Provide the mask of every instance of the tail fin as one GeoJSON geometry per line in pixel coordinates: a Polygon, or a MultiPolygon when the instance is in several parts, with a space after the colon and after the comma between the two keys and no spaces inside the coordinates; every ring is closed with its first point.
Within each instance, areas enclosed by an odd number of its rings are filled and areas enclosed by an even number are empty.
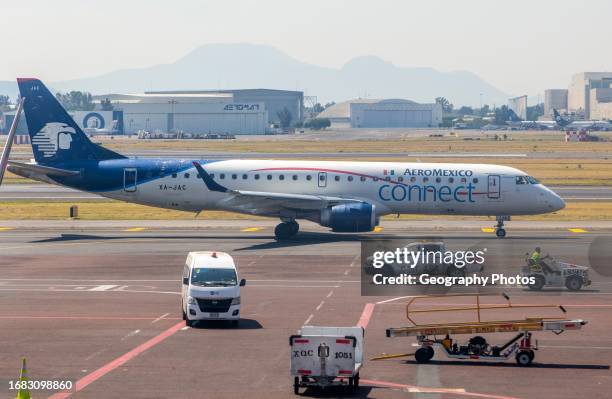
{"type": "Polygon", "coordinates": [[[94,160],[123,159],[124,156],[107,149],[91,142],[85,134],[70,116],[55,97],[40,80],[31,78],[17,78],[21,97],[25,98],[24,109],[29,134],[31,139],[34,156],[37,163],[47,165],[53,165],[71,161],[94,160]]]}
{"type": "Polygon", "coordinates": [[[555,109],[553,108],[554,121],[560,126],[565,126],[569,124],[569,121],[562,117],[559,112],[555,109]]]}

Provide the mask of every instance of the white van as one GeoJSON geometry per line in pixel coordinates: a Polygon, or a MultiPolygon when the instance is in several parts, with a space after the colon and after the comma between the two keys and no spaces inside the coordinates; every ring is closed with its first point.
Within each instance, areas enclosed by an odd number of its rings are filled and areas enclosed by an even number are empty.
{"type": "Polygon", "coordinates": [[[246,284],[246,279],[238,280],[238,274],[232,257],[224,252],[189,252],[183,272],[181,300],[182,314],[187,326],[191,326],[196,320],[231,320],[234,326],[238,325],[240,314],[240,288],[246,284]]]}

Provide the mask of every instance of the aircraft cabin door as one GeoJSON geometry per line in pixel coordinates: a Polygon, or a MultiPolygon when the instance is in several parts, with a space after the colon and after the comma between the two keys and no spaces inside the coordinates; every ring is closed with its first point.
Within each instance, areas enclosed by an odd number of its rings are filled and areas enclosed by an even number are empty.
{"type": "Polygon", "coordinates": [[[127,192],[135,192],[137,189],[137,169],[135,168],[124,168],[124,191],[127,192]]]}
{"type": "Polygon", "coordinates": [[[498,175],[488,175],[488,187],[487,194],[489,199],[500,199],[501,197],[501,177],[498,175]]]}
{"type": "Polygon", "coordinates": [[[325,172],[319,172],[318,175],[318,187],[323,188],[327,187],[327,173],[325,172]]]}

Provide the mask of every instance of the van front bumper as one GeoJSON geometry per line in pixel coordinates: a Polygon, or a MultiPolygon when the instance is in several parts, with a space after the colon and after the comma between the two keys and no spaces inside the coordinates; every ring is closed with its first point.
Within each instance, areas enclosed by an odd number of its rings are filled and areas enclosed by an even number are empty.
{"type": "Polygon", "coordinates": [[[240,318],[240,305],[231,305],[227,311],[228,312],[204,312],[200,310],[198,304],[191,304],[188,306],[187,317],[190,320],[236,320],[240,318]]]}

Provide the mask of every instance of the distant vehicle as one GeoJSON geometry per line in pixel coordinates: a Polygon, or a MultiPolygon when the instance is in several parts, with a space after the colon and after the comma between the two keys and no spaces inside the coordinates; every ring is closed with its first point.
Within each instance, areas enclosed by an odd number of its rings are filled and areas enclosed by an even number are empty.
{"type": "Polygon", "coordinates": [[[359,372],[363,362],[363,347],[364,331],[362,327],[331,327],[303,326],[299,333],[290,337],[289,341],[291,348],[291,374],[294,378],[293,385],[295,394],[299,395],[299,389],[303,387],[324,387],[345,385],[354,390],[358,388],[359,382],[359,372]]]}
{"type": "Polygon", "coordinates": [[[240,318],[240,307],[241,303],[240,288],[246,285],[246,279],[238,280],[238,274],[232,257],[226,253],[220,252],[189,252],[183,271],[181,301],[182,314],[187,326],[192,326],[194,321],[203,320],[230,320],[234,326],[237,326],[240,318]]]}
{"type": "Polygon", "coordinates": [[[545,287],[561,287],[565,286],[569,291],[579,291],[582,287],[591,285],[588,272],[589,268],[585,266],[581,266],[569,263],[562,262],[552,259],[548,262],[544,261],[549,270],[545,268],[539,268],[535,269],[528,264],[521,269],[521,275],[524,277],[535,277],[535,283],[528,286],[529,290],[541,290],[545,287]]]}

